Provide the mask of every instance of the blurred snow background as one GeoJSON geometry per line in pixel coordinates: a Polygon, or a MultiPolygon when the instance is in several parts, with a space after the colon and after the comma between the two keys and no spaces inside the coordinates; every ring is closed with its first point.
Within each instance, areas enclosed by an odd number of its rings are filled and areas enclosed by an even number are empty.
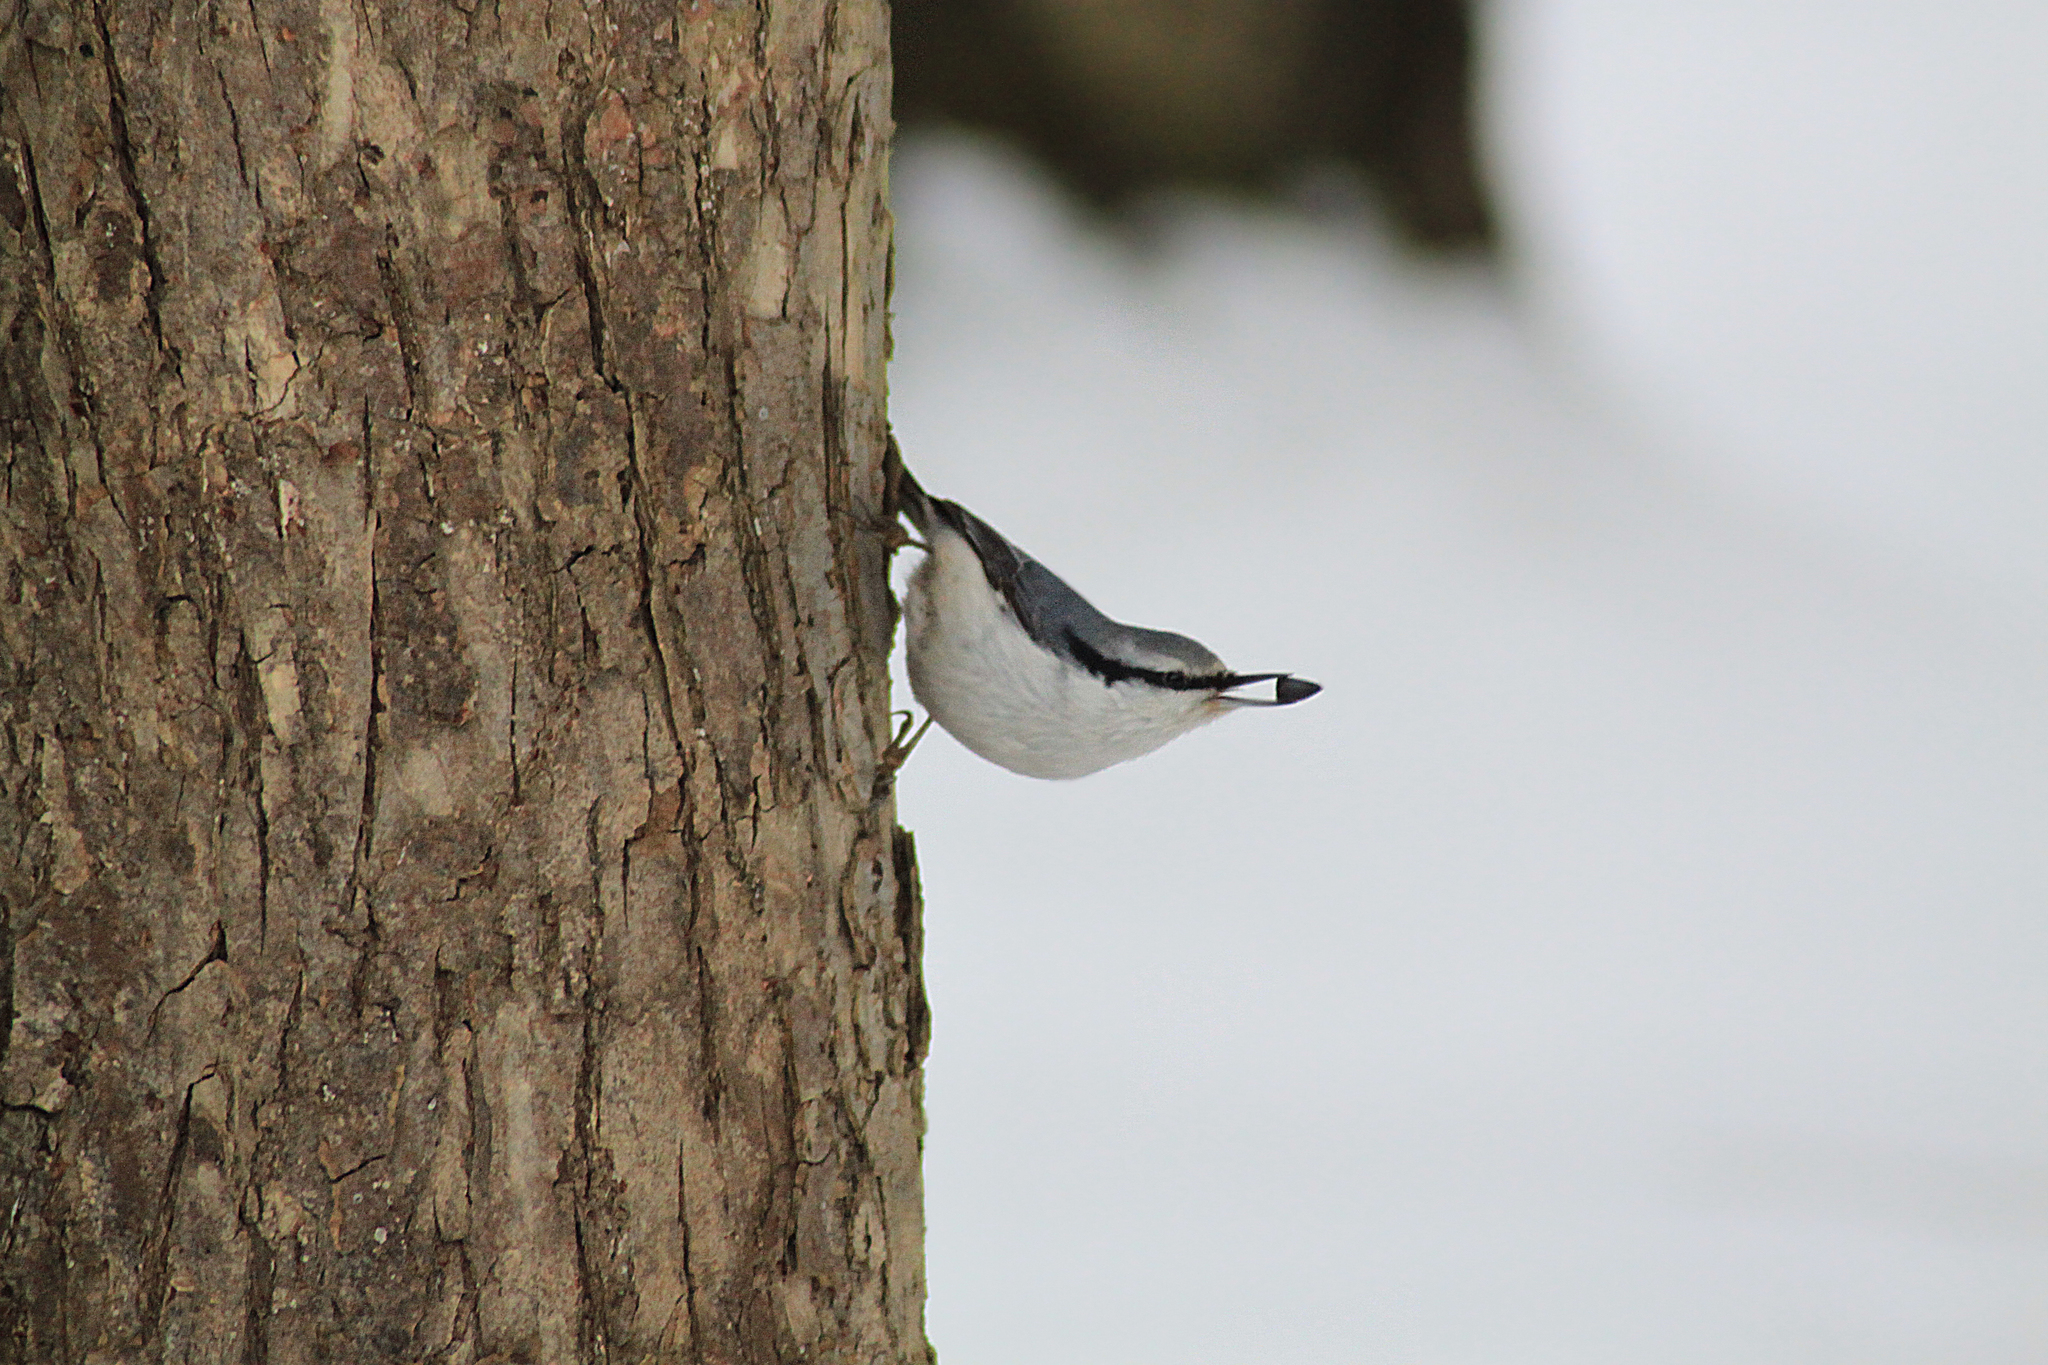
{"type": "Polygon", "coordinates": [[[1097,226],[1028,165],[980,142],[927,138],[900,149],[893,419],[923,482],[975,509],[1121,619],[1193,633],[1239,667],[1295,669],[1329,689],[1300,708],[1235,717],[1138,762],[1071,785],[1014,778],[934,733],[901,781],[902,817],[920,839],[934,1018],[927,1149],[931,1337],[949,1365],[1990,1363],[2048,1360],[2048,367],[2048,7],[1501,0],[1486,21],[1486,124],[1512,261],[1506,271],[1408,260],[1338,178],[1306,178],[1293,207],[1162,200],[1137,239],[1097,226]]]}

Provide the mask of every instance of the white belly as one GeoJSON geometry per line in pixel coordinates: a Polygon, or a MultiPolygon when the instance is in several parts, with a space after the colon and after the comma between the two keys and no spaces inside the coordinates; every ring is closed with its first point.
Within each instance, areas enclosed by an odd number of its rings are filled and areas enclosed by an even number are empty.
{"type": "Polygon", "coordinates": [[[956,534],[939,527],[931,537],[932,551],[912,575],[905,600],[908,669],[914,694],[942,727],[977,755],[1026,776],[1053,779],[1076,778],[1145,754],[1221,714],[1227,708],[1204,691],[1170,692],[1133,681],[1108,684],[1036,646],[986,580],[973,549],[956,534]]]}

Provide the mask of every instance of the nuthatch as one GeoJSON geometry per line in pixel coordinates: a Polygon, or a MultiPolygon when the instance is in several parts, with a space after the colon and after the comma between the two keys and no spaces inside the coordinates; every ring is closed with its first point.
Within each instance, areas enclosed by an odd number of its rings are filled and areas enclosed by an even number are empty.
{"type": "Polygon", "coordinates": [[[904,603],[909,674],[914,695],[943,728],[977,755],[1022,775],[1049,779],[1074,779],[1151,752],[1178,736],[1243,706],[1286,706],[1317,694],[1320,685],[1283,673],[1234,674],[1208,648],[1182,635],[1121,624],[1106,617],[1071,587],[958,503],[930,497],[904,467],[892,435],[889,450],[896,506],[922,536],[926,556],[911,575],[904,603]],[[1271,697],[1234,695],[1240,688],[1272,681],[1271,697]]]}

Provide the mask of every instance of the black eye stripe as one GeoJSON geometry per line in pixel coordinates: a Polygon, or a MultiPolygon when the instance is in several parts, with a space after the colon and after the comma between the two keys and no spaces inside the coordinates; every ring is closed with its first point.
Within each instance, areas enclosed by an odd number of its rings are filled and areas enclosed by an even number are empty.
{"type": "Polygon", "coordinates": [[[1226,673],[1190,675],[1143,668],[1110,659],[1091,647],[1070,628],[1063,633],[1066,643],[1077,661],[1107,684],[1128,681],[1140,681],[1168,690],[1215,691],[1230,685],[1233,675],[1226,673]]]}

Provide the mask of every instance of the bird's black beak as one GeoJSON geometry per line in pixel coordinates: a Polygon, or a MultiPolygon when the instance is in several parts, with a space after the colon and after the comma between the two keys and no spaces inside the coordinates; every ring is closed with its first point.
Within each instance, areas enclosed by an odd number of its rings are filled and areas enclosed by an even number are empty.
{"type": "Polygon", "coordinates": [[[1270,674],[1232,675],[1222,690],[1225,694],[1236,688],[1269,681],[1274,682],[1274,695],[1270,698],[1264,697],[1221,695],[1221,700],[1241,705],[1270,706],[1283,706],[1302,701],[1322,691],[1321,685],[1292,675],[1270,674]]]}

